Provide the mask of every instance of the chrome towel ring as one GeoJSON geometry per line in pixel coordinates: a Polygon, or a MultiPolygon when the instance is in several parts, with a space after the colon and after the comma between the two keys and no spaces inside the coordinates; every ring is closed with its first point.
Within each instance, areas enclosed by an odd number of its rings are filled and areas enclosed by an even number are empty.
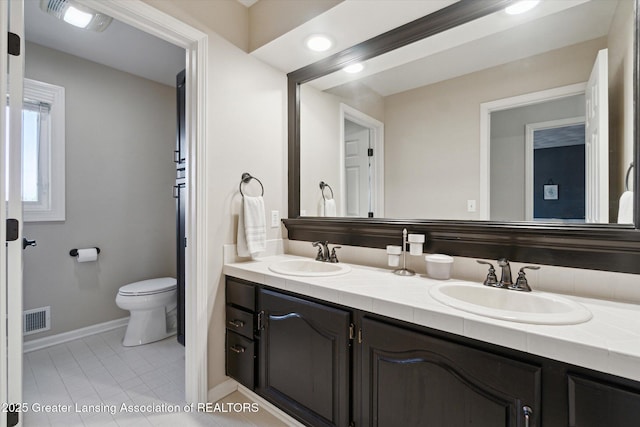
{"type": "Polygon", "coordinates": [[[253,176],[246,172],[244,173],[243,173],[241,177],[241,181],[239,185],[239,190],[241,195],[244,197],[244,194],[242,190],[242,183],[247,184],[253,179],[254,179],[260,184],[261,188],[261,196],[264,196],[264,187],[261,181],[257,178],[253,176]]]}
{"type": "Polygon", "coordinates": [[[331,199],[335,198],[334,197],[334,194],[332,189],[331,186],[323,181],[320,181],[319,185],[323,199],[326,200],[325,194],[324,192],[325,188],[328,188],[331,192],[331,199]]]}

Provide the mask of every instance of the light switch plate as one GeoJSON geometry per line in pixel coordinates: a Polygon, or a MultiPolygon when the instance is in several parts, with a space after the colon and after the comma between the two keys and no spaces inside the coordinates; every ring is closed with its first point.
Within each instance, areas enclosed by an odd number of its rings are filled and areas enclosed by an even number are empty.
{"type": "Polygon", "coordinates": [[[280,224],[280,216],[279,211],[275,210],[274,210],[272,211],[271,212],[271,227],[273,228],[277,228],[280,224]]]}

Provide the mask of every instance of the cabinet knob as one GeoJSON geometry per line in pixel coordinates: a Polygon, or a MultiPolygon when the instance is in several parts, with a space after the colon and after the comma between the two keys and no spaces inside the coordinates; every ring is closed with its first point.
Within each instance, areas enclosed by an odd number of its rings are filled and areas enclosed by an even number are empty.
{"type": "Polygon", "coordinates": [[[530,427],[531,415],[532,417],[533,413],[532,409],[528,406],[523,406],[522,409],[524,417],[525,424],[523,425],[526,427],[530,427]]]}

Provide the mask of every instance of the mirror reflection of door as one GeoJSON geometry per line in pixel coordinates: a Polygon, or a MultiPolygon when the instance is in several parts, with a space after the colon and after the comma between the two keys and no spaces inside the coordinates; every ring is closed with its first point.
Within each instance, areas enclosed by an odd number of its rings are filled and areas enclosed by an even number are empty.
{"type": "Polygon", "coordinates": [[[370,130],[345,118],[344,125],[345,157],[345,174],[346,216],[359,217],[365,217],[369,216],[369,212],[373,212],[371,204],[371,183],[373,148],[371,145],[370,130]]]}
{"type": "Polygon", "coordinates": [[[342,215],[350,217],[383,217],[384,210],[384,124],[370,116],[345,104],[340,104],[341,142],[341,170],[339,198],[343,207],[342,215]]]}
{"type": "Polygon", "coordinates": [[[527,220],[561,220],[569,222],[585,222],[585,121],[584,116],[527,125],[526,140],[526,208],[527,220]]]}

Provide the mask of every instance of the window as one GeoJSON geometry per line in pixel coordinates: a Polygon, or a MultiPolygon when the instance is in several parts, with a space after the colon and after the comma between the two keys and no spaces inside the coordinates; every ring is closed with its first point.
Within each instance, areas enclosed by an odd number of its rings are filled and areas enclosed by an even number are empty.
{"type": "Polygon", "coordinates": [[[24,221],[30,222],[39,221],[65,221],[65,174],[64,87],[57,86],[28,79],[24,79],[23,128],[23,142],[22,147],[23,169],[22,197],[24,221]]]}

